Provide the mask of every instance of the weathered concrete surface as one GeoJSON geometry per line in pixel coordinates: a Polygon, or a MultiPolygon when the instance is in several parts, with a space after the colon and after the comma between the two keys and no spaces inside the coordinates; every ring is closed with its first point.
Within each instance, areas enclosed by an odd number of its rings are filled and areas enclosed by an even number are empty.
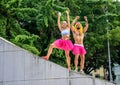
{"type": "Polygon", "coordinates": [[[0,85],[115,85],[111,83],[103,80],[97,79],[92,78],[91,76],[83,75],[71,71],[69,74],[69,71],[67,69],[60,66],[56,64],[49,61],[45,61],[44,59],[40,58],[37,56],[15,45],[0,37],[0,85]]]}

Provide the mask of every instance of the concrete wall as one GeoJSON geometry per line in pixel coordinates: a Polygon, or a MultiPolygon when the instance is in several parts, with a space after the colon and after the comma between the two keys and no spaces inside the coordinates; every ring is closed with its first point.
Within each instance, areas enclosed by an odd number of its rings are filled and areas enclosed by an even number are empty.
{"type": "Polygon", "coordinates": [[[92,78],[91,76],[83,75],[82,75],[78,73],[72,72],[73,71],[69,72],[66,68],[64,68],[56,64],[49,61],[46,61],[21,48],[15,45],[0,37],[0,85],[115,85],[111,83],[103,80],[97,79],[92,78]]]}

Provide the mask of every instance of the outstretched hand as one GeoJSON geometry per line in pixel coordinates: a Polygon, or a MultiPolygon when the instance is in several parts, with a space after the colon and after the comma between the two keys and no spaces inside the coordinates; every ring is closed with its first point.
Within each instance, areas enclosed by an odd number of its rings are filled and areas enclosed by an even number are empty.
{"type": "Polygon", "coordinates": [[[87,19],[87,16],[84,16],[85,21],[89,21],[87,19]]]}
{"type": "Polygon", "coordinates": [[[66,10],[66,14],[69,14],[69,12],[70,11],[66,10]]]}
{"type": "Polygon", "coordinates": [[[76,15],[76,19],[79,19],[81,17],[77,16],[76,15]]]}
{"type": "Polygon", "coordinates": [[[61,12],[58,12],[58,16],[61,16],[61,12]]]}

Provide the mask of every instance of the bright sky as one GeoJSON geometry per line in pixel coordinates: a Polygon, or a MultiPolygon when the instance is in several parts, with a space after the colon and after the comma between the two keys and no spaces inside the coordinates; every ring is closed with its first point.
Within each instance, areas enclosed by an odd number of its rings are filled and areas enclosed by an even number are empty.
{"type": "Polygon", "coordinates": [[[120,0],[117,0],[119,1],[120,1],[120,0]]]}
{"type": "MultiPolygon", "coordinates": [[[[116,1],[117,1],[117,0],[113,0],[116,1]]],[[[118,0],[119,2],[120,0],[118,0]]]]}

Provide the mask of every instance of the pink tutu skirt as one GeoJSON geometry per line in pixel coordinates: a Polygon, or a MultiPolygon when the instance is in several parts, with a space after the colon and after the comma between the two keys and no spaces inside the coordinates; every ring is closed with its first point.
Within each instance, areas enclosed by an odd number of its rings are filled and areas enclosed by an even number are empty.
{"type": "Polygon", "coordinates": [[[73,46],[72,42],[70,41],[72,40],[68,40],[58,39],[55,41],[54,42],[54,46],[55,44],[56,48],[64,50],[72,50],[73,46]]]}
{"type": "Polygon", "coordinates": [[[85,55],[86,53],[86,51],[83,45],[75,44],[74,45],[72,51],[73,54],[75,55],[79,54],[77,55],[85,55]]]}

